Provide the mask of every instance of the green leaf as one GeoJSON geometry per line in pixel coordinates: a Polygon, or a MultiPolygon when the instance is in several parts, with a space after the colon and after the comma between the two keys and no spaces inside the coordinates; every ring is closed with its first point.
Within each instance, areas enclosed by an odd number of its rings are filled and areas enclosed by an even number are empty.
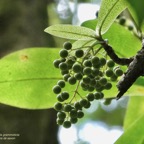
{"type": "MultiPolygon", "coordinates": [[[[103,38],[108,39],[109,45],[111,45],[116,52],[120,57],[129,57],[134,56],[137,52],[137,51],[141,49],[141,41],[136,37],[128,30],[124,27],[116,23],[113,23],[109,30],[108,30],[106,34],[103,35],[103,38]]],[[[81,25],[89,28],[90,28],[94,30],[97,24],[97,20],[89,20],[85,22],[81,25]]]]}
{"type": "Polygon", "coordinates": [[[75,26],[66,24],[56,24],[58,25],[53,25],[45,29],[45,33],[46,32],[55,36],[67,39],[78,40],[88,40],[95,39],[96,37],[95,31],[91,30],[91,29],[79,26],[75,26]]]}
{"type": "Polygon", "coordinates": [[[105,33],[110,27],[118,15],[127,7],[125,1],[126,0],[102,0],[102,1],[98,17],[98,23],[96,27],[96,33],[97,35],[101,35],[105,33]]]}
{"type": "Polygon", "coordinates": [[[127,109],[125,118],[124,123],[124,128],[125,130],[129,128],[132,123],[140,116],[144,113],[144,97],[138,96],[133,96],[135,97],[130,97],[130,98],[127,109]]]}
{"type": "Polygon", "coordinates": [[[52,88],[61,77],[59,70],[55,69],[53,65],[53,60],[58,58],[58,50],[60,49],[40,48],[29,48],[31,49],[27,49],[15,52],[7,56],[0,60],[0,70],[1,68],[0,75],[1,76],[0,83],[0,103],[17,107],[21,108],[34,109],[40,109],[49,108],[53,106],[53,105],[56,101],[56,96],[52,93],[52,88]]]}
{"type": "MultiPolygon", "coordinates": [[[[134,118],[136,118],[132,124],[130,122],[129,126],[130,125],[129,127],[122,135],[115,143],[116,144],[142,144],[142,143],[144,139],[144,133],[143,135],[144,129],[144,114],[140,115],[142,116],[136,117],[134,118]]],[[[135,113],[132,114],[135,115],[135,113]]]]}
{"type": "MultiPolygon", "coordinates": [[[[126,29],[122,26],[116,23],[113,23],[109,30],[108,30],[106,34],[105,34],[102,36],[106,39],[108,39],[109,43],[113,48],[115,51],[119,56],[120,57],[131,57],[135,55],[140,48],[141,50],[141,41],[136,37],[128,30],[126,29]]],[[[140,96],[144,96],[144,89],[143,85],[144,81],[144,78],[140,77],[134,84],[127,92],[125,95],[132,96],[138,95],[140,96]]],[[[109,91],[105,91],[105,97],[115,97],[118,92],[118,91],[116,87],[116,83],[113,83],[113,88],[109,91]]],[[[97,20],[88,20],[82,24],[82,26],[88,27],[92,29],[95,29],[97,22],[97,20]]]]}
{"type": "Polygon", "coordinates": [[[144,8],[144,1],[142,0],[126,0],[128,3],[128,8],[132,16],[137,24],[139,28],[140,29],[141,29],[143,24],[144,18],[143,12],[144,8]]]}

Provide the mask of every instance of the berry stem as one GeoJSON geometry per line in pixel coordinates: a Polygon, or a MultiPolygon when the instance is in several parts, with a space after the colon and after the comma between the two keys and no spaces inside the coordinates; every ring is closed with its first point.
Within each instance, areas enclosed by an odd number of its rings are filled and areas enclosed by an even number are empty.
{"type": "Polygon", "coordinates": [[[78,93],[79,83],[80,85],[80,80],[79,80],[75,90],[74,91],[73,97],[72,98],[69,103],[71,103],[72,102],[75,97],[76,99],[76,95],[77,93],[80,97],[82,96],[78,93]]]}

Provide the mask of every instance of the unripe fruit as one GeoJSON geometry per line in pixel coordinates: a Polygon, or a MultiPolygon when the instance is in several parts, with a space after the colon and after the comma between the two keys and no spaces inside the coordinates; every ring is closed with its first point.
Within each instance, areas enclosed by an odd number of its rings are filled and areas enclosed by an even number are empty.
{"type": "Polygon", "coordinates": [[[82,107],[79,102],[75,102],[74,104],[74,108],[77,110],[81,110],[82,108],[82,107]]]}
{"type": "Polygon", "coordinates": [[[128,25],[128,30],[132,31],[134,28],[132,25],[128,25]]]}
{"type": "Polygon", "coordinates": [[[71,126],[71,122],[69,121],[64,121],[63,123],[63,127],[66,128],[70,128],[71,126]]]}
{"type": "Polygon", "coordinates": [[[54,60],[53,65],[56,67],[54,68],[59,68],[59,64],[61,63],[61,60],[57,59],[58,60],[54,60]]]}
{"type": "Polygon", "coordinates": [[[72,66],[72,70],[76,73],[78,73],[82,71],[82,66],[79,64],[75,64],[72,66]]]}
{"type": "Polygon", "coordinates": [[[99,100],[101,97],[101,93],[100,92],[96,92],[95,94],[94,92],[94,96],[96,100],[99,100]]]}
{"type": "Polygon", "coordinates": [[[112,98],[107,98],[106,100],[105,98],[104,105],[110,105],[112,100],[112,98]]]}
{"type": "Polygon", "coordinates": [[[62,106],[63,107],[61,103],[57,102],[56,104],[55,102],[54,109],[58,111],[62,110],[62,106]]]}
{"type": "Polygon", "coordinates": [[[73,118],[77,118],[77,111],[74,109],[73,108],[70,112],[70,117],[73,118]]]}
{"type": "Polygon", "coordinates": [[[65,49],[61,49],[59,53],[60,57],[65,58],[68,56],[68,51],[65,49]]]}
{"type": "Polygon", "coordinates": [[[60,112],[57,113],[57,117],[60,119],[65,119],[66,115],[65,112],[60,111],[60,112]]]}
{"type": "Polygon", "coordinates": [[[57,94],[57,99],[59,102],[63,102],[64,101],[61,96],[61,94],[59,94],[58,96],[57,94]]]}
{"type": "Polygon", "coordinates": [[[83,77],[84,76],[80,73],[76,73],[75,75],[74,73],[74,77],[78,80],[81,80],[83,77]]]}
{"type": "Polygon", "coordinates": [[[126,23],[126,19],[123,17],[119,19],[119,24],[124,25],[126,23]]]}
{"type": "Polygon", "coordinates": [[[88,100],[87,103],[87,104],[83,106],[83,107],[87,109],[90,108],[91,104],[88,100]]]}
{"type": "Polygon", "coordinates": [[[78,118],[80,118],[84,117],[84,113],[80,110],[78,110],[77,115],[78,118]]]}
{"type": "Polygon", "coordinates": [[[92,71],[90,67],[86,67],[83,69],[83,73],[86,75],[90,75],[92,71]]]}
{"type": "Polygon", "coordinates": [[[69,71],[67,70],[61,70],[61,74],[64,75],[69,73],[69,71]]]}
{"type": "Polygon", "coordinates": [[[93,56],[91,60],[92,64],[95,65],[100,63],[98,62],[100,62],[98,57],[97,56],[93,56]]]}
{"type": "Polygon", "coordinates": [[[99,81],[99,84],[102,86],[106,85],[107,81],[107,79],[103,77],[101,77],[99,81]]]}
{"type": "Polygon", "coordinates": [[[89,92],[93,92],[95,88],[92,86],[88,86],[88,90],[89,92]]]}
{"type": "Polygon", "coordinates": [[[71,77],[70,74],[65,74],[63,77],[64,81],[68,81],[68,78],[71,77]]]}
{"type": "Polygon", "coordinates": [[[107,66],[111,68],[112,66],[113,68],[115,64],[113,60],[111,60],[111,59],[107,61],[107,66]]]}
{"type": "Polygon", "coordinates": [[[81,99],[79,102],[82,107],[85,107],[83,106],[87,105],[88,101],[87,99],[81,99]]]}
{"type": "Polygon", "coordinates": [[[76,118],[70,118],[70,122],[73,124],[77,123],[78,119],[76,118]]]}
{"type": "Polygon", "coordinates": [[[74,85],[76,82],[76,78],[72,76],[73,77],[69,77],[68,80],[69,84],[74,85]]]}
{"type": "Polygon", "coordinates": [[[55,85],[52,90],[54,90],[52,91],[56,94],[59,94],[61,91],[61,87],[59,85],[55,85]]]}
{"type": "Polygon", "coordinates": [[[112,69],[107,69],[105,72],[106,76],[109,77],[110,77],[114,74],[112,69]]]}
{"type": "Polygon", "coordinates": [[[86,67],[91,67],[92,65],[91,61],[89,60],[84,60],[83,65],[86,67]]]}
{"type": "Polygon", "coordinates": [[[59,68],[62,70],[67,70],[68,66],[66,62],[62,62],[59,64],[59,68]]]}
{"type": "Polygon", "coordinates": [[[117,77],[118,78],[115,74],[111,76],[110,79],[112,81],[117,81],[117,77]]]}
{"type": "Polygon", "coordinates": [[[112,88],[112,84],[111,83],[107,83],[104,87],[107,91],[108,90],[112,88]]]}
{"type": "Polygon", "coordinates": [[[100,65],[103,66],[106,64],[106,59],[104,58],[100,58],[100,65]]]}
{"type": "Polygon", "coordinates": [[[83,77],[82,83],[83,81],[85,84],[89,84],[91,81],[92,80],[88,77],[83,77]]]}
{"type": "Polygon", "coordinates": [[[119,68],[118,67],[115,71],[116,76],[122,76],[123,75],[123,71],[119,68]]]}
{"type": "Polygon", "coordinates": [[[62,91],[61,96],[63,100],[67,100],[69,97],[69,93],[67,92],[63,92],[62,91]]]}
{"type": "Polygon", "coordinates": [[[90,93],[86,95],[86,97],[88,100],[89,101],[93,101],[94,99],[94,94],[92,93],[90,93]]]}
{"type": "Polygon", "coordinates": [[[63,45],[63,46],[66,50],[70,50],[72,48],[72,44],[69,42],[65,42],[63,45]]]}
{"type": "Polygon", "coordinates": [[[66,87],[65,86],[65,81],[64,80],[60,80],[57,82],[57,86],[58,85],[62,88],[66,87]]]}
{"type": "Polygon", "coordinates": [[[60,119],[58,117],[56,121],[58,125],[63,125],[64,119],[60,119]]]}
{"type": "Polygon", "coordinates": [[[92,68],[92,75],[94,76],[98,76],[100,71],[99,70],[98,68],[94,68],[93,70],[92,68]]]}
{"type": "Polygon", "coordinates": [[[77,58],[81,58],[84,54],[84,51],[80,49],[79,49],[75,51],[75,55],[77,58]]]}
{"type": "Polygon", "coordinates": [[[65,112],[70,112],[72,108],[70,104],[66,104],[63,109],[65,112]]]}

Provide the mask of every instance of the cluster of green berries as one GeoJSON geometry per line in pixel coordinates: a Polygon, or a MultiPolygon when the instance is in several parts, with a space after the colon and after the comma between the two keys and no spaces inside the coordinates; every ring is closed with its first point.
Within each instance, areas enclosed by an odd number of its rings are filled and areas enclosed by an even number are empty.
{"type": "Polygon", "coordinates": [[[54,105],[55,110],[59,111],[58,112],[57,117],[57,124],[62,125],[66,128],[68,128],[73,124],[77,122],[78,120],[84,116],[84,114],[82,110],[84,108],[89,108],[91,104],[92,101],[104,98],[104,95],[103,90],[108,90],[112,88],[111,80],[112,81],[116,81],[118,77],[122,75],[123,71],[117,66],[115,66],[115,63],[110,59],[111,60],[106,60],[106,58],[102,56],[102,57],[97,56],[97,54],[94,54],[90,48],[86,49],[72,49],[72,44],[69,42],[65,42],[63,47],[64,48],[59,51],[60,59],[55,60],[53,64],[56,68],[60,69],[61,74],[63,78],[57,82],[57,84],[53,87],[53,91],[56,95],[57,93],[57,98],[58,102],[54,105]],[[65,91],[63,91],[63,89],[67,83],[71,85],[76,85],[77,88],[75,92],[74,91],[74,96],[70,99],[70,97],[69,92],[65,91]],[[83,91],[87,91],[87,95],[83,97],[79,94],[78,90],[80,87],[83,91]],[[72,101],[77,94],[80,98],[80,100],[76,101],[73,103],[72,101]],[[69,98],[70,100],[68,103],[69,98]]]}

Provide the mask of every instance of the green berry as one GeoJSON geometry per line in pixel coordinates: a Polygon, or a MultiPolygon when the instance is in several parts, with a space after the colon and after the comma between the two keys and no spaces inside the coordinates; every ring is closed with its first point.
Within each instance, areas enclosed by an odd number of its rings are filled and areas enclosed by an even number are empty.
{"type": "Polygon", "coordinates": [[[84,60],[83,65],[86,67],[91,67],[92,65],[91,61],[89,60],[84,60]]]}
{"type": "Polygon", "coordinates": [[[91,60],[92,64],[95,65],[100,63],[98,62],[100,62],[98,57],[97,56],[93,56],[91,60]]]}
{"type": "Polygon", "coordinates": [[[60,112],[57,113],[57,117],[60,119],[65,119],[66,117],[66,116],[65,112],[60,111],[60,112]]]}
{"type": "Polygon", "coordinates": [[[83,77],[83,80],[82,80],[85,84],[89,84],[91,81],[92,80],[88,77],[83,77]]]}
{"type": "Polygon", "coordinates": [[[75,73],[74,76],[77,80],[81,80],[83,77],[84,76],[80,73],[75,73]]]}
{"type": "Polygon", "coordinates": [[[65,112],[70,112],[72,108],[70,104],[66,104],[63,109],[65,112]]]}
{"type": "Polygon", "coordinates": [[[67,100],[69,97],[69,93],[67,92],[63,92],[62,91],[61,96],[63,100],[67,100]]]}
{"type": "Polygon", "coordinates": [[[59,85],[55,85],[52,90],[54,90],[52,91],[56,94],[59,94],[61,91],[61,87],[59,85]]]}
{"type": "Polygon", "coordinates": [[[110,77],[114,74],[112,69],[107,69],[105,72],[106,76],[109,77],[110,77]]]}
{"type": "Polygon", "coordinates": [[[98,68],[94,68],[93,70],[92,68],[92,75],[94,76],[98,76],[100,71],[99,70],[98,68]]]}
{"type": "Polygon", "coordinates": [[[112,84],[111,83],[107,83],[104,87],[107,91],[108,90],[112,88],[112,84]]]}
{"type": "Polygon", "coordinates": [[[60,80],[57,82],[57,86],[58,85],[62,88],[66,87],[65,86],[65,81],[64,80],[60,80]]]}
{"type": "Polygon", "coordinates": [[[74,108],[77,110],[81,110],[82,108],[82,107],[79,102],[75,102],[74,104],[74,108]]]}
{"type": "Polygon", "coordinates": [[[69,121],[64,121],[63,123],[63,127],[66,128],[70,128],[71,126],[71,122],[69,121]]]}
{"type": "Polygon", "coordinates": [[[83,107],[87,109],[90,108],[91,104],[88,100],[87,103],[87,104],[83,106],[83,107]]]}
{"type": "Polygon", "coordinates": [[[100,65],[103,66],[106,64],[106,59],[104,58],[100,58],[100,65]]]}
{"type": "Polygon", "coordinates": [[[82,107],[85,107],[83,106],[87,105],[88,101],[87,99],[81,99],[79,102],[82,107]]]}
{"type": "Polygon", "coordinates": [[[122,16],[119,20],[119,24],[124,25],[126,23],[126,19],[123,17],[122,16]]]}
{"type": "Polygon", "coordinates": [[[77,113],[77,117],[80,118],[84,117],[84,113],[80,110],[78,110],[77,113]]]}
{"type": "Polygon", "coordinates": [[[70,118],[70,122],[73,124],[77,123],[78,119],[76,118],[70,118]]]}
{"type": "Polygon", "coordinates": [[[105,99],[104,104],[105,105],[110,105],[112,100],[112,98],[107,98],[109,99],[105,99]]]}
{"type": "Polygon", "coordinates": [[[59,94],[57,95],[57,99],[59,102],[63,102],[64,101],[61,96],[61,94],[59,94]]]}
{"type": "Polygon", "coordinates": [[[90,67],[85,67],[83,70],[83,74],[88,75],[90,75],[92,71],[90,67]]]}
{"type": "Polygon", "coordinates": [[[75,62],[75,60],[69,59],[68,58],[66,62],[68,66],[69,65],[72,66],[75,62]]]}
{"type": "Polygon", "coordinates": [[[115,71],[115,75],[118,76],[122,76],[123,75],[123,71],[119,68],[118,67],[115,71]]]}
{"type": "Polygon", "coordinates": [[[54,109],[58,111],[62,110],[62,106],[63,107],[61,103],[59,102],[57,102],[56,104],[55,102],[54,109]]]}
{"type": "Polygon", "coordinates": [[[69,73],[69,71],[67,70],[61,70],[61,74],[64,75],[69,73]]]}
{"type": "Polygon", "coordinates": [[[58,117],[56,121],[58,125],[63,125],[64,119],[60,119],[58,117]]]}
{"type": "Polygon", "coordinates": [[[79,64],[75,64],[72,66],[72,70],[76,73],[78,73],[82,71],[82,66],[79,64]]]}
{"type": "Polygon", "coordinates": [[[77,118],[77,110],[73,109],[70,111],[70,117],[73,118],[77,118]]]}
{"type": "Polygon", "coordinates": [[[93,92],[95,88],[92,86],[88,86],[88,90],[89,92],[93,92]]]}
{"type": "Polygon", "coordinates": [[[87,84],[82,81],[81,80],[80,85],[83,89],[86,89],[87,88],[87,84]]]}
{"type": "Polygon", "coordinates": [[[118,78],[114,73],[110,78],[111,81],[117,81],[117,77],[118,78]]]}
{"type": "Polygon", "coordinates": [[[84,51],[80,49],[79,49],[75,51],[75,55],[77,58],[81,58],[84,54],[84,51]]]}
{"type": "Polygon", "coordinates": [[[73,75],[72,77],[69,77],[68,80],[69,84],[73,85],[76,84],[76,79],[73,75]]]}
{"type": "Polygon", "coordinates": [[[108,80],[104,77],[101,77],[99,81],[99,84],[102,86],[106,85],[107,81],[108,80]]]}
{"type": "Polygon", "coordinates": [[[58,60],[54,60],[53,65],[56,67],[54,68],[59,68],[59,64],[61,63],[61,60],[57,59],[58,60]]]}
{"type": "Polygon", "coordinates": [[[63,79],[65,80],[63,81],[68,81],[68,78],[71,77],[70,74],[64,74],[63,79]]]}
{"type": "Polygon", "coordinates": [[[101,93],[100,92],[96,92],[95,94],[94,92],[94,96],[96,100],[99,100],[101,97],[101,93]]]}
{"type": "Polygon", "coordinates": [[[94,99],[94,94],[92,93],[90,93],[86,95],[86,97],[88,100],[89,101],[93,101],[94,99]]]}
{"type": "Polygon", "coordinates": [[[59,53],[60,57],[65,58],[68,56],[68,51],[65,49],[61,49],[59,53]]]}
{"type": "Polygon", "coordinates": [[[65,42],[63,45],[64,49],[69,50],[72,48],[72,44],[69,42],[65,42]]]}
{"type": "Polygon", "coordinates": [[[132,31],[134,28],[132,25],[128,25],[128,30],[132,31]]]}
{"type": "Polygon", "coordinates": [[[68,66],[66,62],[62,62],[59,64],[59,68],[62,70],[67,70],[68,66]]]}
{"type": "Polygon", "coordinates": [[[111,59],[107,61],[107,66],[111,68],[112,66],[113,68],[115,64],[113,60],[111,60],[111,59]]]}

